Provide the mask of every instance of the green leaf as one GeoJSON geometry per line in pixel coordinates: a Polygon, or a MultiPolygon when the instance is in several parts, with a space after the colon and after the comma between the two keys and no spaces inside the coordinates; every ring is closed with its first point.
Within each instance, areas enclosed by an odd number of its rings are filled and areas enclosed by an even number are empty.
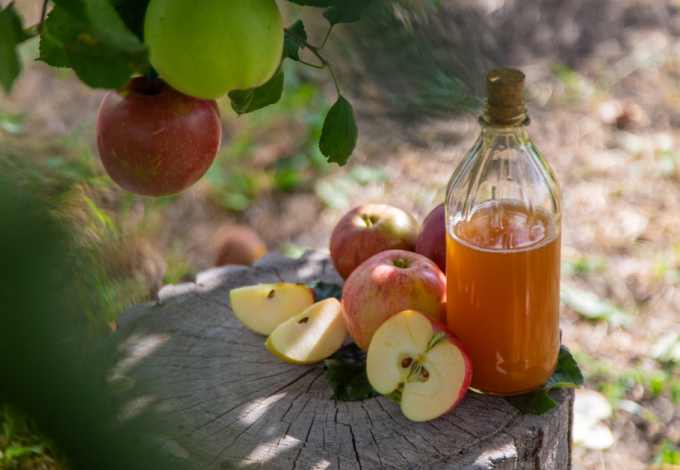
{"type": "Polygon", "coordinates": [[[16,46],[33,36],[24,31],[22,20],[14,8],[14,3],[10,3],[4,10],[0,11],[0,84],[6,94],[10,93],[14,82],[21,72],[21,63],[16,51],[16,46]]]}
{"type": "Polygon", "coordinates": [[[123,21],[126,27],[138,37],[140,41],[143,41],[143,29],[146,10],[150,0],[114,0],[113,5],[123,21]]]}
{"type": "Polygon", "coordinates": [[[149,66],[147,49],[138,37],[125,26],[128,25],[140,35],[147,0],[117,0],[113,5],[106,0],[56,0],[56,5],[47,17],[41,36],[39,60],[56,67],[73,67],[81,80],[92,88],[120,88],[126,84],[133,72],[145,72],[149,66]],[[114,9],[115,5],[125,18],[125,23],[114,9]]]}
{"type": "Polygon", "coordinates": [[[295,4],[304,6],[323,7],[327,7],[339,5],[346,3],[352,0],[287,0],[290,2],[295,4]]]}
{"type": "Polygon", "coordinates": [[[74,26],[96,38],[113,46],[132,51],[145,49],[144,45],[131,31],[127,29],[122,19],[108,0],[57,0],[53,2],[64,10],[70,21],[74,26]]]}
{"type": "Polygon", "coordinates": [[[40,55],[38,59],[54,67],[63,67],[70,68],[71,64],[63,45],[71,41],[75,40],[78,35],[83,32],[80,28],[75,27],[70,21],[68,16],[64,10],[56,5],[47,16],[42,31],[40,41],[40,55]]]}
{"type": "Polygon", "coordinates": [[[323,281],[316,281],[306,285],[315,289],[316,293],[316,302],[329,298],[333,297],[340,301],[342,300],[342,287],[337,284],[331,283],[327,283],[323,281]]]}
{"type": "Polygon", "coordinates": [[[357,142],[358,134],[358,130],[352,106],[341,94],[338,99],[329,111],[324,122],[319,147],[322,154],[327,157],[329,162],[336,162],[341,166],[345,165],[348,159],[352,154],[357,142]]]}
{"type": "Polygon", "coordinates": [[[132,64],[143,63],[146,59],[145,51],[140,54],[132,53],[128,51],[94,39],[86,33],[82,33],[76,40],[66,44],[64,50],[75,72],[82,81],[92,88],[103,88],[108,89],[121,88],[126,85],[134,71],[132,64]]]}
{"type": "Polygon", "coordinates": [[[325,11],[323,15],[329,22],[333,26],[342,23],[351,23],[360,21],[363,11],[375,0],[351,0],[339,5],[335,6],[325,11]]]}
{"type": "Polygon", "coordinates": [[[325,362],[328,368],[326,375],[327,380],[334,393],[330,399],[340,401],[355,401],[379,395],[379,393],[373,388],[368,380],[366,370],[366,354],[353,343],[344,346],[329,358],[325,362]]]}
{"type": "Polygon", "coordinates": [[[240,115],[252,112],[278,102],[280,100],[283,89],[284,81],[284,73],[280,64],[279,67],[273,77],[266,83],[259,87],[246,90],[233,90],[227,94],[231,100],[232,109],[240,115]]]}
{"type": "MultiPolygon", "coordinates": [[[[289,58],[296,61],[300,61],[299,54],[299,49],[305,47],[290,36],[284,32],[284,48],[287,52],[289,58]]],[[[291,26],[287,29],[298,37],[306,41],[308,37],[303,24],[301,20],[298,20],[291,26]]]]}
{"type": "Polygon", "coordinates": [[[548,394],[549,391],[556,388],[582,388],[584,380],[580,370],[575,360],[566,347],[562,346],[560,348],[558,364],[556,370],[546,384],[540,388],[529,393],[505,398],[511,405],[520,410],[530,414],[539,415],[543,414],[555,407],[557,404],[548,394]]]}

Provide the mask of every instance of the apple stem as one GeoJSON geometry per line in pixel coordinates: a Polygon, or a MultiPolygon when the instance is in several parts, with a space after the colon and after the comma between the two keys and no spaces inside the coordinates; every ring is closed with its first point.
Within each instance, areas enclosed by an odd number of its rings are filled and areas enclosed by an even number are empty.
{"type": "Polygon", "coordinates": [[[395,262],[395,266],[399,268],[405,268],[406,264],[404,260],[403,259],[399,259],[395,262]]]}
{"type": "Polygon", "coordinates": [[[361,217],[368,227],[370,227],[374,224],[373,223],[368,215],[364,214],[362,214],[361,217]]]}
{"type": "Polygon", "coordinates": [[[149,69],[146,76],[147,77],[149,81],[154,81],[158,79],[159,78],[159,74],[158,73],[153,66],[149,66],[149,69]]]}

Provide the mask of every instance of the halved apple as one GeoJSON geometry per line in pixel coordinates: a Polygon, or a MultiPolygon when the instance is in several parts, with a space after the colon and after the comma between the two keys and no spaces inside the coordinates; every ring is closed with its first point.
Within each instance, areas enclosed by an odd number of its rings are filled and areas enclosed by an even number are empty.
{"type": "Polygon", "coordinates": [[[472,365],[467,350],[460,340],[445,325],[434,319],[417,311],[407,310],[393,316],[383,323],[373,337],[368,350],[367,361],[367,375],[372,386],[380,393],[390,398],[400,405],[404,416],[413,421],[425,421],[436,418],[452,409],[463,397],[468,389],[472,374],[472,365]]]}
{"type": "Polygon", "coordinates": [[[342,313],[341,303],[336,298],[329,298],[316,303],[298,315],[281,324],[268,338],[265,345],[274,355],[285,361],[302,364],[307,364],[317,362],[327,358],[340,348],[346,338],[348,333],[342,313]]]}
{"type": "Polygon", "coordinates": [[[311,288],[302,284],[286,283],[278,284],[262,284],[238,288],[231,290],[230,295],[231,308],[235,315],[245,326],[258,333],[265,335],[269,335],[282,323],[305,310],[315,302],[315,291],[311,288]]]}

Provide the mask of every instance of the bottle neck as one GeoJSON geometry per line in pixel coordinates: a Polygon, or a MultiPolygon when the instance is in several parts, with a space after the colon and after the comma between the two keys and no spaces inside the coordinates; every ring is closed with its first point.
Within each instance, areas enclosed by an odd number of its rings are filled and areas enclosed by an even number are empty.
{"type": "Polygon", "coordinates": [[[527,113],[525,101],[523,99],[521,105],[515,108],[505,108],[495,107],[489,104],[488,100],[485,100],[483,106],[483,113],[480,117],[480,125],[485,128],[497,128],[498,130],[513,131],[513,128],[524,130],[529,125],[530,119],[527,113]]]}

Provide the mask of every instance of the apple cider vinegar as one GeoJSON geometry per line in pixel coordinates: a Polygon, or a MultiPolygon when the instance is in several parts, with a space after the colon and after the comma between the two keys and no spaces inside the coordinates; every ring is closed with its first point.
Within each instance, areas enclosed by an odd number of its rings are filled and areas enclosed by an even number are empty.
{"type": "Polygon", "coordinates": [[[469,352],[473,367],[471,388],[477,392],[506,396],[521,394],[538,388],[548,380],[556,368],[559,354],[559,303],[562,199],[559,185],[552,171],[526,134],[529,121],[523,97],[524,73],[511,69],[495,69],[487,75],[487,98],[480,121],[481,131],[479,138],[455,171],[447,188],[446,207],[447,255],[447,326],[463,341],[469,352]]]}
{"type": "Polygon", "coordinates": [[[531,213],[524,207],[503,201],[478,208],[468,221],[453,225],[453,234],[447,234],[447,324],[461,339],[468,349],[473,362],[472,388],[480,391],[503,395],[517,394],[537,388],[547,381],[556,367],[559,350],[560,237],[549,217],[541,212],[531,213]]]}

